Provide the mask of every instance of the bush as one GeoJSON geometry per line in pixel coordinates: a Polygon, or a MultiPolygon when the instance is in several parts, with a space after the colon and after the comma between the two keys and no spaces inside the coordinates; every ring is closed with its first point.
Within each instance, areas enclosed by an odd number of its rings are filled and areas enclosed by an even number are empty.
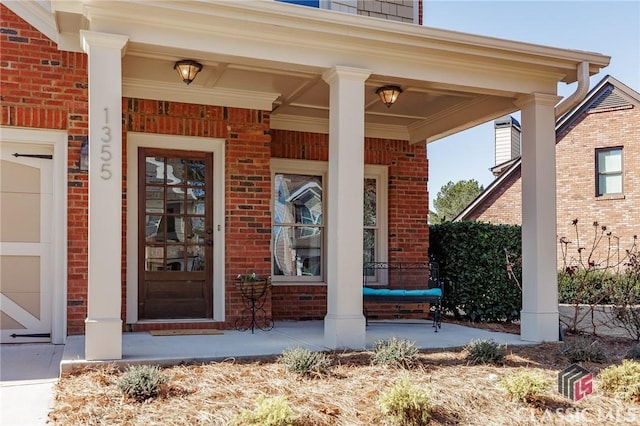
{"type": "Polygon", "coordinates": [[[640,344],[633,346],[630,350],[629,350],[625,356],[626,359],[637,360],[635,361],[640,361],[640,344]]]}
{"type": "Polygon", "coordinates": [[[269,398],[262,396],[257,398],[257,405],[254,410],[245,410],[236,416],[231,420],[230,424],[234,426],[289,426],[294,424],[294,411],[289,405],[286,396],[281,396],[269,398]]]}
{"type": "Polygon", "coordinates": [[[167,378],[162,373],[158,366],[140,365],[135,366],[130,366],[117,382],[118,389],[127,397],[140,401],[155,397],[158,395],[162,385],[167,382],[167,378]]]}
{"type": "Polygon", "coordinates": [[[320,352],[313,352],[302,348],[284,349],[279,359],[282,364],[284,364],[289,371],[302,375],[320,375],[328,373],[332,366],[332,361],[328,356],[320,352]]]}
{"type": "Polygon", "coordinates": [[[489,363],[502,364],[505,354],[505,349],[493,340],[489,339],[485,339],[483,340],[474,340],[470,342],[465,346],[465,350],[467,353],[466,358],[473,364],[485,364],[489,363]]]}
{"type": "Polygon", "coordinates": [[[429,390],[420,388],[413,384],[405,377],[393,386],[385,390],[381,395],[379,401],[379,405],[385,418],[392,424],[397,425],[427,425],[430,417],[432,408],[429,390]]]}
{"type": "Polygon", "coordinates": [[[372,360],[372,364],[377,365],[382,365],[402,367],[410,367],[416,359],[418,353],[418,349],[415,345],[415,343],[410,341],[394,337],[388,340],[379,340],[374,343],[374,354],[372,360]]]}
{"type": "Polygon", "coordinates": [[[580,338],[571,343],[567,342],[564,343],[561,351],[572,363],[581,362],[594,362],[601,363],[605,360],[605,356],[603,348],[600,345],[597,340],[592,340],[588,338],[580,338]]]}
{"type": "Polygon", "coordinates": [[[550,383],[541,373],[524,371],[507,377],[499,382],[499,387],[507,391],[512,399],[516,401],[531,402],[537,401],[542,393],[549,387],[550,383]]]}
{"type": "Polygon", "coordinates": [[[640,401],[640,363],[633,360],[623,360],[622,365],[608,367],[599,373],[598,377],[601,382],[602,389],[625,399],[640,401]]]}
{"type": "Polygon", "coordinates": [[[445,283],[445,297],[442,302],[445,311],[453,312],[457,317],[464,317],[474,321],[513,321],[520,318],[522,291],[517,283],[522,281],[521,263],[516,261],[511,266],[515,280],[508,275],[505,251],[509,253],[512,260],[519,259],[521,255],[521,226],[495,225],[477,222],[450,222],[430,226],[429,236],[430,238],[429,253],[432,259],[440,264],[440,277],[445,283]]]}

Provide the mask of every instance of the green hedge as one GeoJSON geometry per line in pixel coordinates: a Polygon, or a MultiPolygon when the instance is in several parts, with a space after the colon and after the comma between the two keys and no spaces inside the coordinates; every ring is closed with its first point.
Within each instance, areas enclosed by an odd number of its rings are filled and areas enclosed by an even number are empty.
{"type": "Polygon", "coordinates": [[[505,249],[510,253],[513,264],[513,272],[521,284],[521,226],[497,225],[475,222],[449,222],[430,226],[430,245],[429,252],[431,259],[439,263],[441,277],[445,282],[444,308],[459,317],[465,317],[473,321],[511,321],[519,319],[522,299],[520,287],[507,275],[505,249]]]}

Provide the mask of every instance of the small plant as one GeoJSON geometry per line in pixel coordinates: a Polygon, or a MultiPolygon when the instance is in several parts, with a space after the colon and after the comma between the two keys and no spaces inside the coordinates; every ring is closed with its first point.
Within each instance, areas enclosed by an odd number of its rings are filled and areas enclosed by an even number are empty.
{"type": "Polygon", "coordinates": [[[467,354],[466,357],[470,362],[472,364],[487,364],[489,363],[502,364],[505,356],[505,348],[491,339],[484,339],[480,340],[474,340],[468,343],[464,348],[467,354]]]}
{"type": "Polygon", "coordinates": [[[257,405],[254,410],[245,410],[238,414],[231,420],[230,425],[235,426],[246,426],[250,425],[257,426],[289,426],[294,424],[294,412],[287,400],[286,396],[281,396],[269,398],[261,396],[256,399],[257,405]]]}
{"type": "Polygon", "coordinates": [[[607,367],[597,376],[601,383],[601,387],[605,390],[625,399],[640,401],[640,362],[632,360],[624,360],[621,365],[607,367]]]}
{"type": "Polygon", "coordinates": [[[541,373],[524,371],[507,377],[499,382],[498,386],[506,391],[510,396],[512,400],[526,402],[533,402],[538,400],[541,394],[549,387],[550,383],[541,373]]]}
{"type": "Polygon", "coordinates": [[[637,344],[629,350],[625,356],[626,359],[632,359],[630,360],[640,361],[640,344],[637,344]]]}
{"type": "Polygon", "coordinates": [[[126,396],[139,401],[143,401],[157,396],[160,390],[162,385],[166,383],[167,379],[158,366],[140,365],[135,366],[130,366],[117,382],[118,389],[126,396]]]}
{"type": "Polygon", "coordinates": [[[374,343],[374,354],[372,360],[372,364],[377,365],[383,365],[409,368],[415,361],[418,353],[418,349],[414,342],[394,337],[388,340],[379,340],[374,343]]]}
{"type": "Polygon", "coordinates": [[[581,362],[593,362],[602,363],[605,359],[604,351],[597,340],[592,340],[588,338],[580,338],[571,343],[565,342],[561,351],[563,355],[567,357],[572,363],[581,362]]]}
{"type": "Polygon", "coordinates": [[[413,384],[405,377],[391,387],[383,391],[378,402],[383,414],[389,423],[402,426],[427,425],[431,416],[432,405],[429,390],[425,388],[421,388],[413,384]]]}
{"type": "Polygon", "coordinates": [[[279,361],[286,366],[289,371],[302,375],[320,375],[328,373],[332,366],[332,361],[326,354],[319,352],[314,352],[301,348],[285,349],[280,356],[279,361]]]}

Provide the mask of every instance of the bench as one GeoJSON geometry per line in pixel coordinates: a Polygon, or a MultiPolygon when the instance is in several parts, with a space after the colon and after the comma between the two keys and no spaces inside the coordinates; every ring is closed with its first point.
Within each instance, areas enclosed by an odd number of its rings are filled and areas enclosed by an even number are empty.
{"type": "MultiPolygon", "coordinates": [[[[434,262],[364,262],[363,267],[363,301],[381,304],[394,304],[399,309],[403,304],[414,303],[429,303],[429,310],[433,315],[433,326],[436,332],[441,328],[442,312],[442,299],[444,295],[444,283],[440,280],[438,264],[434,262]]],[[[368,325],[370,311],[364,306],[364,314],[368,325]]]]}

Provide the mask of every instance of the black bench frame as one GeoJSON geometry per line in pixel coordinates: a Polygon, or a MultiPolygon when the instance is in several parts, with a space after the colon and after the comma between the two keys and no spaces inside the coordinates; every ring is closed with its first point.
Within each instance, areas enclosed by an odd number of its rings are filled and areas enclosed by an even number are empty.
{"type": "MultiPolygon", "coordinates": [[[[441,291],[441,296],[429,296],[421,295],[417,296],[409,295],[398,296],[388,295],[363,295],[363,301],[400,305],[404,303],[430,303],[429,311],[433,314],[433,325],[436,333],[441,328],[442,314],[443,310],[442,305],[442,299],[444,296],[444,283],[439,276],[439,265],[435,262],[365,262],[363,265],[363,286],[375,289],[389,289],[389,286],[378,286],[372,285],[368,282],[373,276],[378,275],[380,271],[386,271],[397,270],[401,278],[403,270],[428,270],[429,276],[427,284],[427,289],[439,288],[441,291]],[[374,274],[370,273],[374,270],[374,274]]],[[[368,314],[367,309],[363,306],[367,326],[368,324],[368,314]]]]}

